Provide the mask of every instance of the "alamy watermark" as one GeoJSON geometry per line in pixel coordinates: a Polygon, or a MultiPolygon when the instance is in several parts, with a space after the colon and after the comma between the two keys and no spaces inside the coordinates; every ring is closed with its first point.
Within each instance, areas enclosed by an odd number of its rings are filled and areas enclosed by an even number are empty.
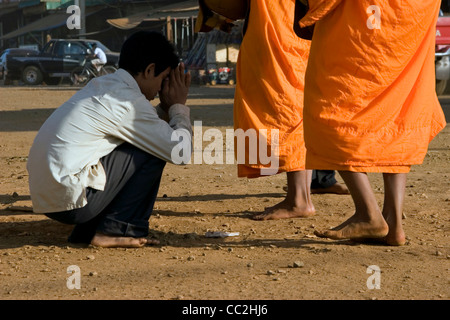
{"type": "Polygon", "coordinates": [[[371,30],[376,29],[381,29],[381,10],[379,6],[376,5],[372,5],[367,8],[366,12],[371,15],[368,19],[366,25],[367,23],[367,27],[371,30]]]}
{"type": "Polygon", "coordinates": [[[77,289],[81,289],[81,271],[78,265],[70,265],[67,269],[67,273],[71,275],[67,278],[66,285],[69,290],[77,289]]]}
{"type": "Polygon", "coordinates": [[[203,131],[202,121],[194,121],[193,132],[193,143],[185,143],[191,139],[190,133],[186,130],[182,129],[175,130],[172,135],[172,141],[180,142],[173,149],[171,155],[171,159],[174,164],[248,164],[260,167],[261,175],[273,175],[277,173],[279,169],[279,129],[273,129],[269,130],[265,129],[249,129],[245,131],[242,129],[226,129],[224,137],[222,130],[211,128],[203,131]],[[203,148],[204,142],[209,143],[203,148]]]}
{"type": "Polygon", "coordinates": [[[371,274],[368,278],[366,282],[367,288],[371,290],[376,289],[381,289],[381,270],[379,266],[375,265],[370,265],[366,270],[366,274],[371,274]]]}
{"type": "MultiPolygon", "coordinates": [[[[184,142],[191,139],[189,132],[185,130],[175,130],[172,136],[172,141],[184,140],[173,148],[171,156],[173,163],[178,164],[219,164],[250,164],[260,168],[261,175],[272,175],[278,173],[279,167],[279,131],[276,129],[271,129],[269,133],[267,129],[249,129],[245,131],[241,129],[226,129],[225,138],[219,129],[208,129],[203,133],[201,121],[195,121],[194,126],[193,149],[193,162],[191,158],[192,152],[190,145],[184,142]],[[203,141],[212,142],[203,149],[203,141]]],[[[66,24],[69,29],[81,29],[81,8],[76,5],[72,5],[67,8],[66,13],[71,14],[67,19],[66,24]]],[[[381,29],[381,8],[376,5],[372,5],[367,8],[366,12],[370,15],[367,21],[367,27],[372,30],[375,29],[381,29]]]]}
{"type": "Polygon", "coordinates": [[[66,13],[71,14],[66,21],[66,25],[68,29],[72,30],[73,29],[81,29],[81,10],[79,6],[75,5],[72,5],[67,8],[66,13]]]}
{"type": "MultiPolygon", "coordinates": [[[[366,273],[371,275],[367,278],[366,285],[369,290],[381,289],[381,270],[379,266],[375,265],[371,265],[366,268],[366,273]]],[[[66,285],[69,290],[77,289],[81,289],[81,271],[79,266],[75,265],[71,265],[66,269],[69,276],[66,281],[66,285]]]]}

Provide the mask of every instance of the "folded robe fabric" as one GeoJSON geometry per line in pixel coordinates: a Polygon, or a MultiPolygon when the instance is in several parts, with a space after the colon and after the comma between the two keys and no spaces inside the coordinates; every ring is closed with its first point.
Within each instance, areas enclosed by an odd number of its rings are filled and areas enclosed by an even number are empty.
{"type": "Polygon", "coordinates": [[[422,163],[430,142],[446,124],[444,115],[435,92],[435,64],[434,60],[436,24],[441,1],[431,0],[390,0],[360,0],[356,1],[334,0],[309,0],[309,12],[299,21],[300,27],[315,25],[307,71],[305,77],[305,94],[304,117],[305,141],[307,150],[306,167],[310,169],[328,169],[361,172],[378,172],[397,173],[408,172],[411,165],[422,163]]]}
{"type": "MultiPolygon", "coordinates": [[[[293,30],[295,0],[270,1],[260,0],[252,0],[247,30],[241,46],[237,66],[237,81],[234,106],[234,123],[235,129],[242,129],[245,133],[249,130],[256,130],[257,135],[262,128],[267,130],[268,157],[273,150],[279,157],[279,172],[304,170],[305,166],[305,151],[303,132],[303,120],[302,116],[303,102],[304,75],[306,68],[309,51],[310,42],[297,37],[293,30]],[[272,132],[273,128],[278,130],[278,140],[277,147],[273,148],[272,132]]],[[[274,164],[265,164],[261,162],[259,155],[253,155],[248,142],[244,149],[235,144],[235,150],[238,159],[245,152],[245,163],[238,163],[238,176],[252,178],[262,176],[260,168],[266,168],[274,164]],[[251,161],[252,155],[258,161],[251,161]]]]}

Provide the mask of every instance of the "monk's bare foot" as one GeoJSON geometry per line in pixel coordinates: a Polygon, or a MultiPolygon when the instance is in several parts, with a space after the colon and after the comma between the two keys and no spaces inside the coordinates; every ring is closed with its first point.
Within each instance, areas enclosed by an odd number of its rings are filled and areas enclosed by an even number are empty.
{"type": "Polygon", "coordinates": [[[266,209],[263,213],[257,214],[252,217],[253,220],[261,220],[259,221],[268,220],[276,220],[281,219],[296,218],[309,217],[315,215],[315,209],[313,205],[295,206],[291,205],[286,199],[280,203],[272,207],[266,209]]]}
{"type": "Polygon", "coordinates": [[[338,183],[326,188],[323,188],[311,189],[311,194],[350,194],[350,193],[346,185],[338,183]]]}
{"type": "Polygon", "coordinates": [[[358,239],[356,240],[364,239],[383,238],[387,236],[389,229],[388,225],[382,218],[378,220],[374,221],[365,221],[361,220],[355,215],[340,225],[334,228],[328,230],[318,231],[314,232],[316,236],[324,238],[328,238],[336,240],[353,239],[358,239]]]}
{"type": "Polygon", "coordinates": [[[120,237],[112,236],[104,235],[106,234],[96,233],[91,242],[92,245],[100,247],[111,248],[119,247],[126,248],[137,248],[142,247],[147,244],[156,244],[160,243],[156,240],[148,240],[145,238],[120,237]]]}

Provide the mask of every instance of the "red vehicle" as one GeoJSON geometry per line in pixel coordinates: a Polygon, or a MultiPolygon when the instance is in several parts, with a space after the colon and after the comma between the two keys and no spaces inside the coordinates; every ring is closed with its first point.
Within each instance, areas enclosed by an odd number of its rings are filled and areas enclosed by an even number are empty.
{"type": "Polygon", "coordinates": [[[442,95],[445,91],[447,87],[448,80],[450,79],[450,16],[444,15],[445,14],[441,11],[440,17],[438,19],[436,31],[436,51],[435,55],[436,75],[436,91],[438,95],[442,95]]]}

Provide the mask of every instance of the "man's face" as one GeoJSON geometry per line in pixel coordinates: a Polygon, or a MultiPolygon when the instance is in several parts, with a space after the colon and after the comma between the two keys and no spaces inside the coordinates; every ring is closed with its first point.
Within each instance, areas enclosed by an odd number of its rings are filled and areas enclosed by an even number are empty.
{"type": "Polygon", "coordinates": [[[140,79],[143,81],[138,81],[139,86],[142,92],[149,101],[153,100],[161,89],[163,81],[168,77],[171,69],[168,68],[155,77],[154,72],[155,69],[154,66],[150,65],[145,72],[145,75],[140,79]]]}

